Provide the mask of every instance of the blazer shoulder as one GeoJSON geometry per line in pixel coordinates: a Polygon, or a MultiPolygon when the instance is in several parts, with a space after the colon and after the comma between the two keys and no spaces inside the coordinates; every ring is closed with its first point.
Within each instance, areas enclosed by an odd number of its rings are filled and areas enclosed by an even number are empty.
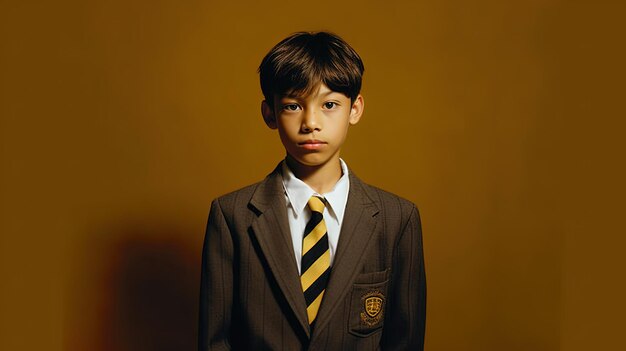
{"type": "Polygon", "coordinates": [[[375,186],[366,183],[362,183],[367,192],[372,200],[384,210],[389,211],[400,212],[404,214],[410,214],[413,210],[417,211],[417,207],[412,201],[390,192],[375,186]]]}
{"type": "Polygon", "coordinates": [[[417,226],[421,228],[421,220],[419,211],[416,205],[411,201],[395,194],[372,185],[364,184],[365,191],[379,209],[382,218],[388,231],[392,233],[403,233],[411,223],[417,223],[417,226]]]}
{"type": "Polygon", "coordinates": [[[255,190],[260,184],[263,181],[260,181],[253,184],[248,185],[236,190],[226,193],[222,195],[217,198],[220,202],[224,202],[233,201],[239,199],[247,197],[251,197],[255,190]]]}
{"type": "Polygon", "coordinates": [[[213,204],[214,206],[217,202],[224,213],[233,213],[238,209],[245,208],[250,201],[251,198],[257,188],[261,183],[261,181],[230,192],[229,192],[218,197],[213,200],[213,204]]]}

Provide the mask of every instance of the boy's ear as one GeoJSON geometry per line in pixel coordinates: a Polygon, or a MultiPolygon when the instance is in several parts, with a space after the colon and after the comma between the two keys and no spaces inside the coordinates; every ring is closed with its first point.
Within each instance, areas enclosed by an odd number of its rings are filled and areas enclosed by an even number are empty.
{"type": "Polygon", "coordinates": [[[349,120],[350,125],[354,125],[358,123],[363,113],[364,107],[364,103],[362,95],[359,94],[352,105],[349,120]]]}
{"type": "Polygon", "coordinates": [[[277,125],[275,115],[273,109],[266,101],[267,100],[263,100],[261,104],[261,112],[264,120],[267,126],[271,129],[277,129],[277,125]]]}

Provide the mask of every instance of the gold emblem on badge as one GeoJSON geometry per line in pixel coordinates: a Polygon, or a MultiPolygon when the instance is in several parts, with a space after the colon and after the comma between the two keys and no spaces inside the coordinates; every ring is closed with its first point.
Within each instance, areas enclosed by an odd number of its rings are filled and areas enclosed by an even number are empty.
{"type": "Polygon", "coordinates": [[[377,316],[380,312],[382,308],[382,302],[383,302],[382,298],[375,296],[364,299],[366,300],[365,301],[365,310],[368,316],[373,318],[377,316]]]}
{"type": "Polygon", "coordinates": [[[373,327],[377,325],[381,320],[383,316],[383,311],[385,302],[385,298],[381,291],[377,290],[373,290],[368,292],[361,297],[362,304],[364,311],[360,313],[361,322],[369,327],[373,327]]]}

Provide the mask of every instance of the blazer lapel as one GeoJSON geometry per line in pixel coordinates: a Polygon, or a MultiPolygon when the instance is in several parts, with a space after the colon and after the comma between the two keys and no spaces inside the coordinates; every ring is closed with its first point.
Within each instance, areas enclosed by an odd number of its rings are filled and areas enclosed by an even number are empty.
{"type": "Polygon", "coordinates": [[[379,211],[377,207],[367,194],[361,181],[350,171],[350,188],[336,254],[332,268],[331,274],[317,318],[313,333],[318,334],[330,320],[335,310],[347,293],[360,269],[362,261],[366,258],[363,254],[370,241],[378,221],[376,215],[379,211]]]}
{"type": "Polygon", "coordinates": [[[266,259],[268,265],[281,291],[307,336],[311,337],[306,312],[306,304],[302,290],[297,269],[287,215],[287,211],[279,164],[273,172],[258,186],[249,204],[257,210],[257,216],[251,224],[252,231],[266,259]]]}

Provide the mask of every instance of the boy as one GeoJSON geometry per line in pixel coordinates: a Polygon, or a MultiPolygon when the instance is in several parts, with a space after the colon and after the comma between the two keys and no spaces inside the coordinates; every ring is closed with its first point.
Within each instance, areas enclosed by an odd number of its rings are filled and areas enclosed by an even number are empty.
{"type": "Polygon", "coordinates": [[[212,202],[203,250],[199,334],[199,350],[423,350],[426,293],[420,220],[416,207],[411,203],[394,195],[365,184],[350,171],[339,155],[350,125],[358,123],[364,108],[363,97],[359,94],[364,67],[358,54],[339,37],[326,32],[310,33],[301,32],[284,39],[265,56],[259,68],[261,87],[265,98],[261,107],[263,118],[269,128],[276,129],[286,150],[286,158],[263,181],[218,198],[212,202]]]}

